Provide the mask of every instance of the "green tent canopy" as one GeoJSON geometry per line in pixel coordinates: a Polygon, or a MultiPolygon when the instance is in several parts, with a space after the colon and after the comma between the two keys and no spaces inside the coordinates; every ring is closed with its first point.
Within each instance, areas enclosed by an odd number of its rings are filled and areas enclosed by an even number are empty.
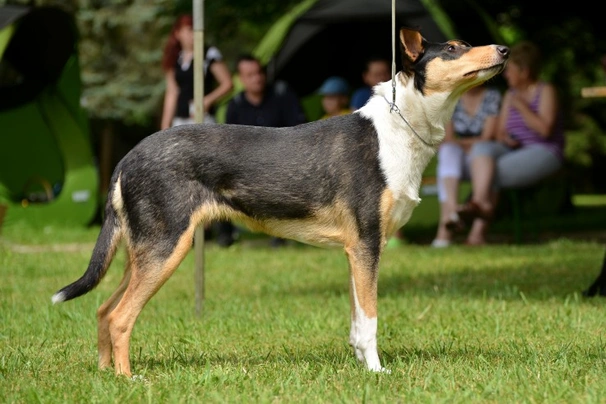
{"type": "Polygon", "coordinates": [[[0,6],[0,204],[7,206],[5,226],[24,221],[36,225],[45,225],[53,223],[84,225],[89,224],[97,213],[99,181],[91,144],[87,117],[80,105],[81,88],[80,73],[77,51],[77,30],[72,16],[58,8],[46,7],[33,8],[16,6],[0,6]]]}

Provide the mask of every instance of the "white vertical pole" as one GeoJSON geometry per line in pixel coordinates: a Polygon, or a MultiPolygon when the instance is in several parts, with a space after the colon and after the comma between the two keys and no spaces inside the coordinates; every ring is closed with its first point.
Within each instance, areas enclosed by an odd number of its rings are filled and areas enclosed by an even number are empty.
{"type": "MultiPolygon", "coordinates": [[[[204,0],[193,0],[194,58],[194,101],[195,113],[194,118],[196,123],[202,123],[204,119],[203,96],[204,98],[204,0]]],[[[204,254],[204,227],[201,225],[196,228],[194,237],[195,279],[195,307],[196,315],[200,316],[202,312],[205,297],[204,254]]]]}

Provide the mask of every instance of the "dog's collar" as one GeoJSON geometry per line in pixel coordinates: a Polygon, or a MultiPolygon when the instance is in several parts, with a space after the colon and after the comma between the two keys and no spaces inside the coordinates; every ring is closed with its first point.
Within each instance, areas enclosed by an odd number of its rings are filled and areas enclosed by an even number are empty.
{"type": "Polygon", "coordinates": [[[390,112],[396,112],[401,118],[409,127],[419,140],[427,146],[433,148],[434,148],[440,143],[433,144],[428,142],[419,135],[412,126],[405,118],[401,113],[395,102],[390,102],[384,95],[383,97],[390,106],[390,112]]]}

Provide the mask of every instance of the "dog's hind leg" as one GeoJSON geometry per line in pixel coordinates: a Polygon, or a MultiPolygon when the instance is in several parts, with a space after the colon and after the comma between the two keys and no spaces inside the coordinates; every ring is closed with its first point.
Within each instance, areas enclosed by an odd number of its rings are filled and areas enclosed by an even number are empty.
{"type": "Polygon", "coordinates": [[[131,270],[130,267],[130,258],[127,258],[123,277],[118,287],[108,300],[101,305],[97,311],[98,327],[98,360],[99,368],[103,369],[111,366],[112,350],[111,339],[108,316],[114,309],[122,297],[130,279],[131,270]]]}
{"type": "Polygon", "coordinates": [[[377,331],[377,292],[378,274],[379,252],[369,244],[359,241],[355,245],[344,247],[349,262],[350,280],[351,320],[350,342],[358,359],[366,365],[369,370],[376,371],[386,370],[381,366],[378,354],[376,337],[377,331]]]}
{"type": "MultiPolygon", "coordinates": [[[[122,296],[118,301],[122,284],[115,294],[117,303],[112,311],[108,314],[107,318],[114,359],[115,373],[131,376],[131,372],[129,356],[130,338],[135,322],[141,311],[146,304],[174,272],[191,248],[193,239],[194,226],[190,226],[179,238],[171,252],[167,256],[149,244],[137,244],[130,247],[130,278],[122,296]]],[[[154,245],[167,245],[165,240],[153,239],[154,245]]]]}

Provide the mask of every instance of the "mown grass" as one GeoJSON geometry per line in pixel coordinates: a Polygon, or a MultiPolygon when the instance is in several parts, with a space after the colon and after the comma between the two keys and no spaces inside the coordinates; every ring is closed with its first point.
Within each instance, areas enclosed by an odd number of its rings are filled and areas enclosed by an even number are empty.
{"type": "Polygon", "coordinates": [[[0,266],[3,276],[0,286],[0,402],[13,403],[141,403],[291,403],[444,403],[606,403],[605,299],[584,299],[579,293],[596,277],[604,255],[604,243],[590,240],[578,241],[562,238],[545,243],[522,246],[494,245],[481,248],[456,247],[440,250],[418,245],[406,245],[387,250],[382,258],[379,287],[379,345],[382,361],[392,374],[372,374],[357,363],[347,342],[349,333],[348,265],[342,252],[297,245],[274,251],[264,242],[244,242],[225,250],[206,244],[206,299],[201,317],[194,312],[193,253],[143,310],[132,336],[131,357],[135,380],[114,376],[113,372],[97,370],[95,310],[120,282],[125,255],[120,252],[101,284],[92,292],[76,300],[53,306],[49,299],[55,291],[84,273],[98,229],[47,228],[41,232],[15,225],[4,229],[0,244],[0,266]]]}

